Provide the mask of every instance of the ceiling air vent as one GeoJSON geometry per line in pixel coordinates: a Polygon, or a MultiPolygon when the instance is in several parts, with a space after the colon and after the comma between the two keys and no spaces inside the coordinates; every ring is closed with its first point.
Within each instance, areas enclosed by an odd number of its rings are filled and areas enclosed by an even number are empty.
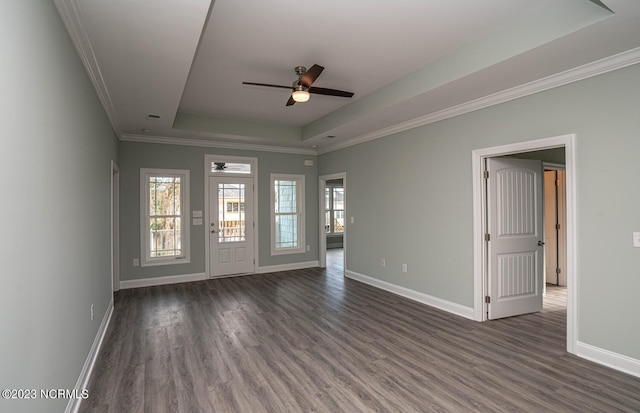
{"type": "Polygon", "coordinates": [[[161,116],[157,114],[147,113],[146,116],[147,120],[160,120],[161,116]]]}
{"type": "Polygon", "coordinates": [[[327,140],[332,140],[336,138],[336,136],[334,135],[328,135],[324,137],[322,137],[322,139],[327,140]]]}

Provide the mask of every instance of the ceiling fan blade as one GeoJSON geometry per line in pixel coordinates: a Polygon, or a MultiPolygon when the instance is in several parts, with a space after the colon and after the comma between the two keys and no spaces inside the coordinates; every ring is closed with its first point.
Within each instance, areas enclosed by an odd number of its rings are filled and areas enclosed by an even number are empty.
{"type": "Polygon", "coordinates": [[[296,103],[292,96],[290,96],[288,102],[287,100],[286,106],[291,106],[295,104],[296,103]]]}
{"type": "Polygon", "coordinates": [[[310,87],[309,90],[310,93],[323,95],[343,97],[351,98],[354,94],[353,92],[350,92],[332,89],[326,88],[314,87],[310,87]]]}
{"type": "Polygon", "coordinates": [[[311,68],[306,71],[302,76],[299,81],[300,84],[306,87],[310,87],[316,79],[317,79],[324,69],[324,67],[314,64],[311,68]]]}
{"type": "Polygon", "coordinates": [[[280,88],[285,89],[292,90],[292,87],[290,86],[286,86],[270,84],[262,83],[246,82],[242,82],[242,84],[247,85],[261,86],[268,87],[280,88]]]}

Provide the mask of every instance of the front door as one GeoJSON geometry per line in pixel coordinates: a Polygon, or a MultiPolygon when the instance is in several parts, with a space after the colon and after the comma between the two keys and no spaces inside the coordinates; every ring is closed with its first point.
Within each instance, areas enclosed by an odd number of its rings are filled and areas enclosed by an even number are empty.
{"type": "Polygon", "coordinates": [[[215,277],[255,272],[254,251],[254,230],[253,211],[254,205],[253,178],[213,176],[209,178],[210,209],[209,213],[210,221],[209,227],[210,247],[210,276],[215,277]]]}
{"type": "Polygon", "coordinates": [[[506,158],[491,158],[486,161],[489,177],[487,181],[488,221],[489,234],[488,251],[489,260],[488,279],[489,302],[488,307],[488,319],[494,319],[540,311],[543,304],[544,241],[543,234],[543,197],[542,188],[543,174],[541,161],[506,158]]]}

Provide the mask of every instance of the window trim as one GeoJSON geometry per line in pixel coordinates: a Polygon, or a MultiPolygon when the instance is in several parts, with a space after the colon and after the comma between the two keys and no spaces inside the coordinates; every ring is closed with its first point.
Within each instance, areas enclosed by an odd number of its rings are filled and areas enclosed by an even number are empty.
{"type": "Polygon", "coordinates": [[[271,256],[280,255],[306,253],[306,239],[305,234],[306,222],[305,199],[305,175],[301,174],[282,174],[272,173],[270,176],[270,210],[271,232],[270,242],[271,246],[271,256]],[[276,248],[276,238],[275,223],[276,219],[275,208],[275,180],[297,180],[296,189],[298,228],[298,247],[276,248]]]}
{"type": "Polygon", "coordinates": [[[146,168],[140,168],[140,267],[180,264],[190,263],[190,170],[146,168]],[[148,176],[178,177],[182,178],[180,203],[181,207],[181,217],[182,225],[181,238],[182,254],[179,256],[165,257],[151,257],[149,245],[150,245],[149,194],[148,176]]]}

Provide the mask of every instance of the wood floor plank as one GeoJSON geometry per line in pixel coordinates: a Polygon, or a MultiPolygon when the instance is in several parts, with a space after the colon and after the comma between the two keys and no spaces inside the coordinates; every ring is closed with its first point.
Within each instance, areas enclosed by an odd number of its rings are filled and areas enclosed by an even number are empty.
{"type": "Polygon", "coordinates": [[[119,291],[116,296],[113,316],[89,384],[89,399],[81,402],[80,413],[94,413],[299,412],[640,412],[640,379],[566,353],[566,289],[548,285],[543,312],[482,323],[474,322],[343,277],[340,254],[328,254],[328,269],[316,268],[119,291]]]}

